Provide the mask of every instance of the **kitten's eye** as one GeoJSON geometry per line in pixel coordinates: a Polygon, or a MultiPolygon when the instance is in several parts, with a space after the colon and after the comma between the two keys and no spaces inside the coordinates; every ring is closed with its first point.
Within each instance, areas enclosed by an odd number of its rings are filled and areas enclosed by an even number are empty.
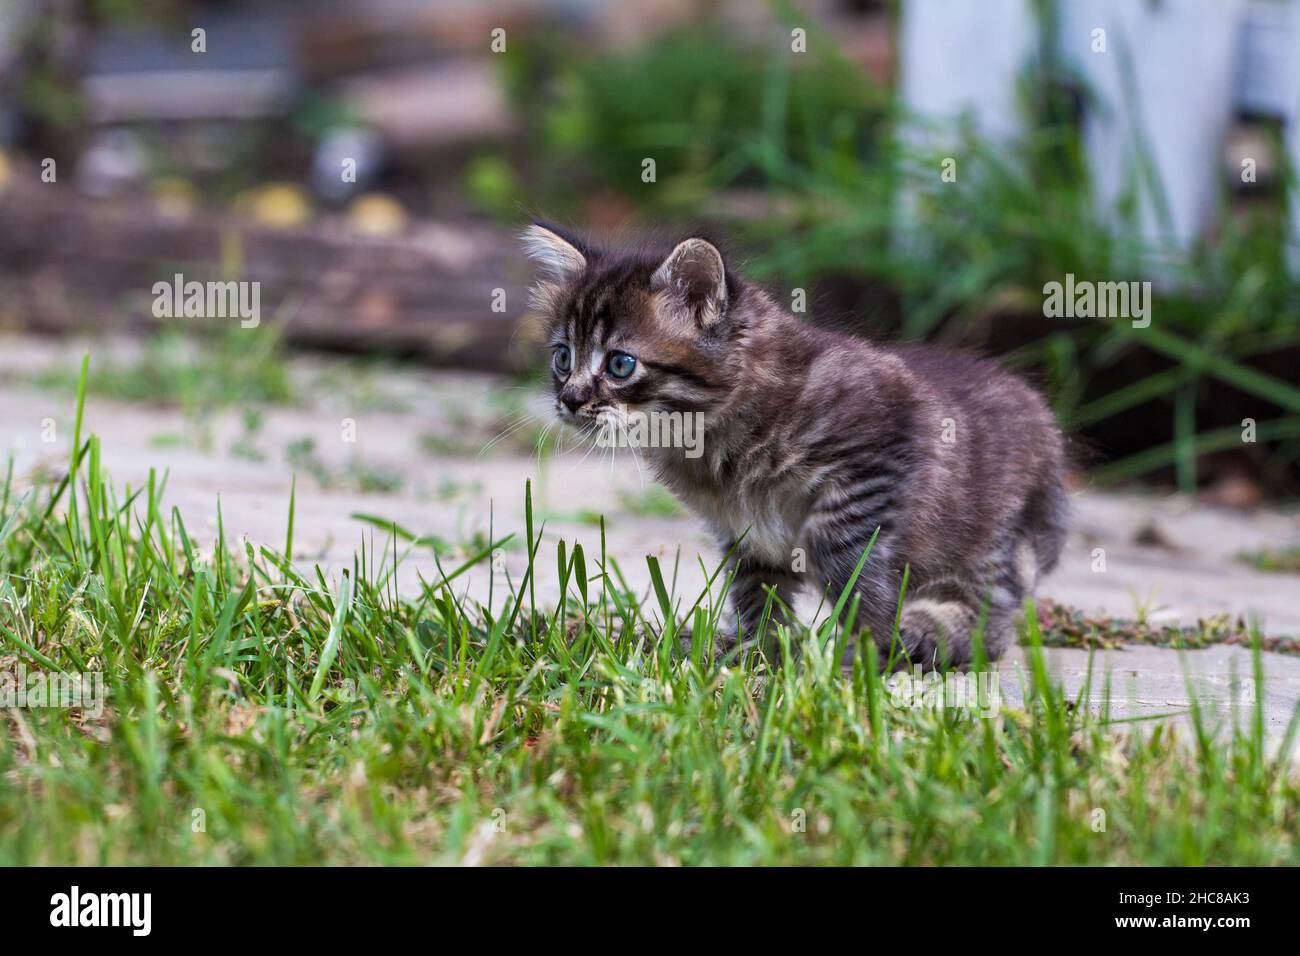
{"type": "Polygon", "coordinates": [[[572,354],[570,348],[565,345],[560,345],[555,350],[553,356],[553,366],[557,373],[567,376],[571,369],[572,365],[572,354]]]}
{"type": "Polygon", "coordinates": [[[607,365],[609,371],[615,378],[624,379],[632,374],[636,366],[636,359],[632,356],[620,352],[611,353],[607,365]]]}

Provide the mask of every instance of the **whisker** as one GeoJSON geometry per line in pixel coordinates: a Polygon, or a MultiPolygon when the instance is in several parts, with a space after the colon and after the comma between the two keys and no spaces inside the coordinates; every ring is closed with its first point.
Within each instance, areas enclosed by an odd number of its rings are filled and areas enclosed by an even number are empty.
{"type": "Polygon", "coordinates": [[[533,413],[527,413],[510,423],[500,432],[486,443],[477,454],[481,456],[498,444],[537,418],[533,413]]]}

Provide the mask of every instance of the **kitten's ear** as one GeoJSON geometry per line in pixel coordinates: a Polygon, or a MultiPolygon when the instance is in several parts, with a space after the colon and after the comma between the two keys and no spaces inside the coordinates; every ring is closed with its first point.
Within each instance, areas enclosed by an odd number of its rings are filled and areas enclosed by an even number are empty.
{"type": "Polygon", "coordinates": [[[651,283],[652,289],[666,291],[705,328],[714,324],[725,314],[728,302],[726,270],[721,254],[713,244],[702,238],[690,238],[678,244],[653,275],[651,283]]]}
{"type": "Polygon", "coordinates": [[[552,227],[534,223],[524,230],[520,237],[525,254],[536,263],[547,277],[561,282],[569,280],[586,268],[590,252],[576,240],[562,235],[552,227]]]}

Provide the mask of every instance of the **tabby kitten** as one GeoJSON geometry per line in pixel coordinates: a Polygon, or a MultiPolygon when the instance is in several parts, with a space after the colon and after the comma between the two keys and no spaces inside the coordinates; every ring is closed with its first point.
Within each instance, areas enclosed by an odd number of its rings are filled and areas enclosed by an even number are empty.
{"type": "Polygon", "coordinates": [[[558,228],[538,224],[523,233],[525,250],[544,274],[533,290],[533,307],[547,322],[557,414],[566,423],[589,429],[629,411],[703,413],[703,453],[690,458],[678,447],[643,451],[660,480],[710,525],[733,564],[732,596],[741,636],[754,637],[769,595],[778,620],[803,583],[817,583],[834,600],[847,585],[868,543],[879,533],[854,588],[860,599],[858,619],[897,665],[961,666],[972,660],[972,630],[986,608],[984,646],[989,659],[997,659],[1014,635],[1014,615],[1041,575],[1057,562],[1065,534],[1062,437],[1039,394],[983,357],[923,347],[887,348],[810,326],[785,313],[766,293],[729,270],[716,246],[703,238],[687,238],[671,249],[601,250],[558,228]],[[894,626],[905,567],[909,572],[897,647],[894,626]]]}

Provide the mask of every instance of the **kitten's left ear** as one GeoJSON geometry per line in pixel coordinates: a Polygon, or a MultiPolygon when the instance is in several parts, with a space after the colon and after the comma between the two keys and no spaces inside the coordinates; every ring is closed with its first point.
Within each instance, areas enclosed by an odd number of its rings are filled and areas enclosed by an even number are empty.
{"type": "Polygon", "coordinates": [[[571,279],[587,267],[591,252],[576,239],[561,234],[559,230],[540,223],[533,223],[520,236],[525,254],[537,263],[548,278],[564,282],[571,279]]]}
{"type": "Polygon", "coordinates": [[[678,244],[653,275],[650,286],[655,290],[667,290],[684,310],[690,313],[701,327],[707,328],[719,321],[726,312],[728,301],[726,270],[721,254],[713,244],[702,238],[690,238],[678,244]]]}

